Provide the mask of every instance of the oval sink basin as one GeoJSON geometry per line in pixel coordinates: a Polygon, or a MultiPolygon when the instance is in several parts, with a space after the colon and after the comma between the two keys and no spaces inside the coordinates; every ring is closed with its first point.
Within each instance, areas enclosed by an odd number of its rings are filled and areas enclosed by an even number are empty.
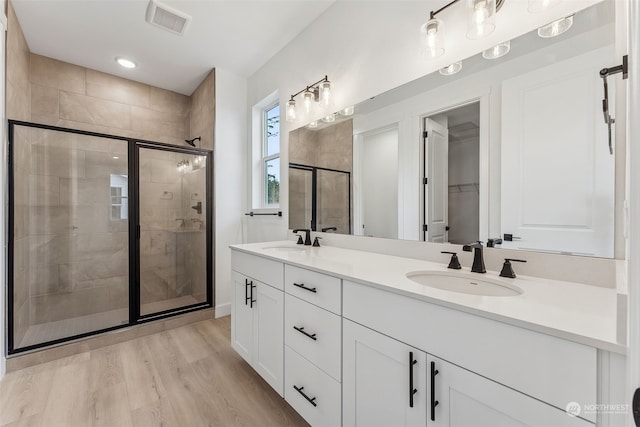
{"type": "Polygon", "coordinates": [[[520,288],[504,281],[486,277],[482,274],[476,273],[448,272],[432,271],[420,271],[408,273],[406,277],[415,282],[426,286],[449,291],[475,295],[490,296],[514,296],[521,295],[523,292],[520,288]]]}
{"type": "Polygon", "coordinates": [[[262,249],[267,250],[269,250],[279,252],[302,252],[306,250],[306,246],[274,246],[272,247],[266,247],[262,249]]]}

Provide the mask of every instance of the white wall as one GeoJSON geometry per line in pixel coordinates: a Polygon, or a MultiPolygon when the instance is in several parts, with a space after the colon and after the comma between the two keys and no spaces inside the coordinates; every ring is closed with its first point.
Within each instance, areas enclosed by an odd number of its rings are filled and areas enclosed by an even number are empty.
{"type": "Polygon", "coordinates": [[[230,244],[242,243],[242,218],[246,208],[247,170],[246,160],[248,153],[247,136],[248,111],[247,100],[247,80],[224,69],[216,69],[216,104],[214,167],[215,233],[215,263],[214,267],[216,284],[215,307],[216,318],[230,313],[231,289],[230,244]]]}

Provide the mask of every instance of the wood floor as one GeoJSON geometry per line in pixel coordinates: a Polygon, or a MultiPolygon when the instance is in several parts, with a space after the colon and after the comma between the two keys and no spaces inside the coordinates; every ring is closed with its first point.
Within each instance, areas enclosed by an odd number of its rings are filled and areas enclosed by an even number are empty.
{"type": "Polygon", "coordinates": [[[0,382],[0,426],[44,426],[48,427],[101,426],[117,427],[134,426],[308,426],[306,422],[241,359],[230,347],[230,322],[228,317],[205,321],[9,373],[0,382]]]}

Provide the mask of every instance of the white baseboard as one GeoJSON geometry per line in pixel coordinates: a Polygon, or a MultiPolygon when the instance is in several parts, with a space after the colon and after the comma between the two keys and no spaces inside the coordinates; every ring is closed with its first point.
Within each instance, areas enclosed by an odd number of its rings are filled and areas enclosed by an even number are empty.
{"type": "Polygon", "coordinates": [[[226,303],[224,304],[216,305],[215,310],[215,318],[218,318],[230,315],[231,313],[231,303],[226,303]]]}

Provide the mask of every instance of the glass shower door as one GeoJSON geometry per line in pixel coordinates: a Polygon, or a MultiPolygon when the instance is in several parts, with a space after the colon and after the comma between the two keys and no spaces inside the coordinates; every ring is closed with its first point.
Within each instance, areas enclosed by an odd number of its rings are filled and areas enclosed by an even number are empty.
{"type": "Polygon", "coordinates": [[[196,150],[152,147],[139,145],[138,149],[139,191],[139,280],[140,316],[145,317],[206,304],[211,297],[208,293],[207,263],[211,262],[207,257],[208,234],[207,187],[210,159],[207,154],[196,150]]]}

